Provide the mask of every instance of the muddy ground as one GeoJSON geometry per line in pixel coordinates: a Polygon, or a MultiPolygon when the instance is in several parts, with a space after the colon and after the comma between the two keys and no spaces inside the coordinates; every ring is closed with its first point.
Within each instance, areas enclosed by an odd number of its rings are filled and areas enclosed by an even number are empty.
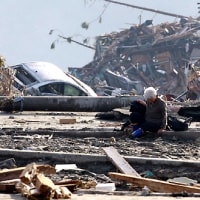
{"type": "MultiPolygon", "coordinates": [[[[0,115],[1,119],[0,123],[1,127],[0,136],[0,148],[23,150],[45,151],[56,152],[95,154],[106,155],[102,149],[103,147],[114,146],[122,156],[132,156],[156,158],[175,159],[200,161],[200,140],[180,139],[172,135],[172,137],[166,137],[165,135],[149,134],[143,137],[134,140],[130,138],[128,134],[124,133],[119,136],[117,131],[121,126],[122,121],[100,120],[95,117],[96,113],[92,113],[42,112],[2,113],[0,115]],[[89,137],[68,137],[63,134],[60,136],[54,134],[56,129],[66,133],[69,131],[78,130],[82,131],[87,130],[95,131],[99,128],[116,133],[116,137],[104,137],[104,134],[100,137],[96,137],[92,135],[89,137]],[[72,124],[61,124],[59,119],[76,119],[76,123],[72,124]]],[[[52,177],[52,179],[59,180],[66,176],[73,179],[80,179],[86,181],[111,182],[111,181],[107,176],[108,171],[117,171],[115,167],[109,162],[106,163],[90,163],[83,165],[79,164],[78,167],[84,170],[71,170],[63,171],[52,177]]],[[[135,164],[137,165],[133,165],[134,169],[143,176],[150,176],[161,180],[165,180],[179,176],[187,177],[196,180],[200,183],[200,172],[199,168],[183,166],[179,167],[154,166],[148,165],[143,166],[135,164]]],[[[23,166],[31,162],[46,163],[54,165],[57,164],[52,160],[24,160],[16,159],[16,166],[23,166]]],[[[132,190],[129,184],[119,185],[119,190],[132,190]]],[[[199,122],[191,125],[192,130],[194,128],[198,130],[199,126],[199,122]]],[[[8,159],[5,157],[1,157],[1,160],[8,159]]]]}

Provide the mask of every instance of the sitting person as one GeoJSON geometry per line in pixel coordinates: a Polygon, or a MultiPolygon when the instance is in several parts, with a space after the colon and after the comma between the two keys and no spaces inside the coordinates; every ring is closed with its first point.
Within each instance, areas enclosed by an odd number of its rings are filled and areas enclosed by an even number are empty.
{"type": "Polygon", "coordinates": [[[138,129],[141,124],[142,123],[144,122],[144,118],[146,110],[146,104],[145,106],[142,102],[141,104],[138,100],[136,100],[131,103],[129,111],[131,112],[130,117],[129,115],[129,120],[122,125],[121,130],[121,131],[125,131],[123,130],[130,125],[134,126],[133,127],[133,131],[134,130],[138,129]]]}
{"type": "Polygon", "coordinates": [[[134,138],[135,138],[141,135],[146,132],[155,132],[159,134],[163,132],[165,130],[167,123],[167,106],[165,102],[159,97],[158,97],[156,89],[152,88],[154,87],[149,87],[144,90],[144,97],[145,101],[139,100],[138,101],[145,106],[146,106],[145,118],[144,120],[140,125],[138,129],[133,131],[132,136],[134,138]]]}

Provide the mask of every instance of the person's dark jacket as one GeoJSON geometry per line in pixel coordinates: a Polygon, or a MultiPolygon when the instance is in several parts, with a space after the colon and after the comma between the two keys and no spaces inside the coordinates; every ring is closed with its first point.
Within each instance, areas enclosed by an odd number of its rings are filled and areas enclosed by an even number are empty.
{"type": "Polygon", "coordinates": [[[129,111],[132,112],[136,112],[142,114],[140,115],[145,115],[146,110],[146,106],[137,101],[132,101],[134,102],[131,102],[129,111]]]}
{"type": "Polygon", "coordinates": [[[166,128],[167,118],[167,108],[166,104],[162,99],[158,98],[156,98],[155,102],[151,103],[147,102],[147,106],[145,116],[145,121],[147,122],[156,123],[154,124],[159,124],[161,129],[162,128],[164,129],[166,128]]]}

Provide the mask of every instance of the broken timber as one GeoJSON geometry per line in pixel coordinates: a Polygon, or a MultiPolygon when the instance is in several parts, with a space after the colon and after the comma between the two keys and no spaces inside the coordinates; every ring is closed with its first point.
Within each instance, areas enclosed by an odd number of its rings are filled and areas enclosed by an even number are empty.
{"type": "Polygon", "coordinates": [[[112,178],[115,179],[123,180],[138,186],[142,188],[145,186],[147,186],[151,191],[156,192],[174,193],[181,192],[200,193],[200,189],[199,187],[180,185],[176,184],[158,180],[154,179],[144,178],[128,175],[117,173],[110,172],[108,175],[112,178]]]}
{"type": "MultiPolygon", "coordinates": [[[[25,168],[26,167],[17,167],[19,168],[8,169],[0,170],[0,181],[10,180],[19,178],[20,175],[23,176],[22,173],[25,168]]],[[[49,165],[38,165],[36,166],[39,173],[40,172],[46,174],[55,174],[56,172],[55,168],[54,168],[49,165]]]]}
{"type": "MultiPolygon", "coordinates": [[[[36,199],[33,197],[37,197],[48,200],[52,199],[60,199],[69,198],[71,197],[71,193],[68,189],[67,187],[59,185],[60,186],[56,186],[52,180],[48,177],[45,176],[44,173],[40,173],[35,163],[31,163],[26,166],[19,177],[21,181],[19,181],[16,185],[16,187],[17,191],[21,193],[29,199],[36,199]]],[[[50,165],[50,172],[52,168],[50,165]]]]}
{"type": "Polygon", "coordinates": [[[114,165],[123,173],[130,175],[134,175],[138,177],[140,177],[140,176],[129,164],[118,152],[114,147],[106,147],[102,149],[104,150],[104,151],[114,165]]]}

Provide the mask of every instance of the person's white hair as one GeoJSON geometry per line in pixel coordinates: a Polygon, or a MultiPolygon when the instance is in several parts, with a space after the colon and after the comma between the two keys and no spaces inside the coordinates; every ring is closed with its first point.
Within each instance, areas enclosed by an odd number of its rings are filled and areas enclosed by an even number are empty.
{"type": "Polygon", "coordinates": [[[144,90],[144,95],[143,95],[145,100],[149,99],[150,98],[155,98],[157,95],[157,90],[156,89],[152,87],[149,87],[144,90]]]}

